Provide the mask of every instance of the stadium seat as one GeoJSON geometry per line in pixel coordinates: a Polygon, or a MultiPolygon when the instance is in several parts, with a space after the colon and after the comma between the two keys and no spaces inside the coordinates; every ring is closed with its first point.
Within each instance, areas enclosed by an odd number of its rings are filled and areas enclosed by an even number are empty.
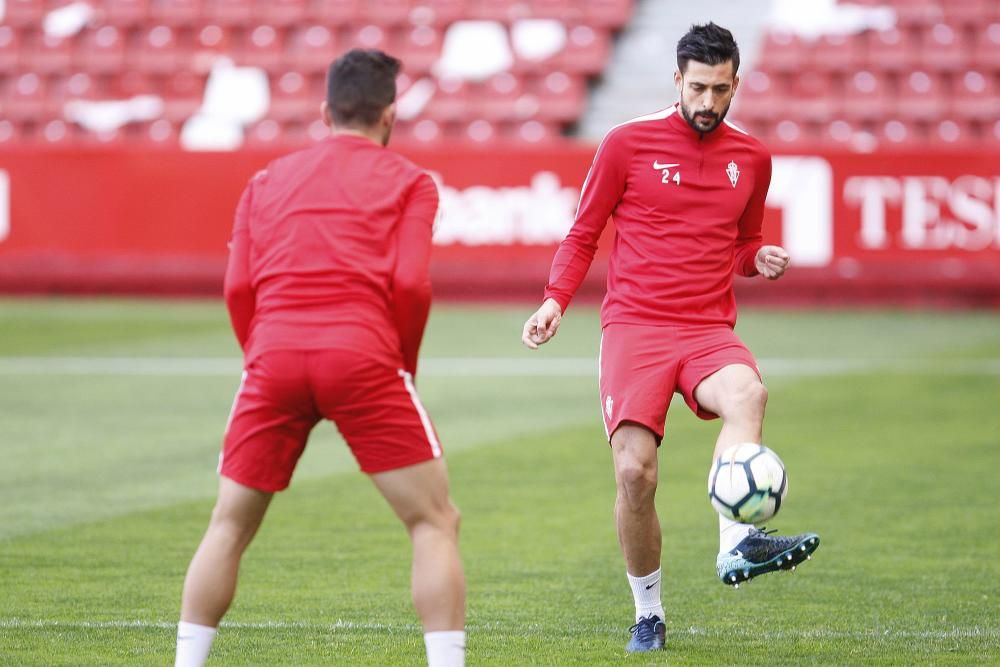
{"type": "Polygon", "coordinates": [[[466,19],[494,21],[502,23],[510,23],[516,20],[530,17],[530,9],[524,0],[467,0],[467,13],[466,19]]]}
{"type": "Polygon", "coordinates": [[[237,49],[236,61],[238,65],[245,66],[258,67],[270,72],[286,67],[285,59],[283,35],[271,25],[259,25],[247,30],[243,41],[237,49]]]}
{"type": "Polygon", "coordinates": [[[868,56],[868,63],[870,68],[894,72],[899,72],[911,69],[915,63],[919,61],[920,53],[919,45],[910,32],[894,29],[873,32],[869,37],[868,56]]]}
{"type": "Polygon", "coordinates": [[[77,132],[75,127],[60,119],[52,119],[42,123],[40,131],[36,138],[39,142],[49,146],[59,147],[60,146],[69,146],[75,144],[77,140],[77,132]]]}
{"type": "Polygon", "coordinates": [[[948,102],[948,94],[940,76],[920,70],[907,74],[900,83],[897,112],[900,118],[913,121],[933,121],[946,111],[948,102]]]}
{"type": "Polygon", "coordinates": [[[389,42],[387,32],[381,26],[369,23],[358,27],[348,33],[347,42],[344,46],[344,51],[354,48],[387,50],[389,42]]]}
{"type": "Polygon", "coordinates": [[[20,32],[11,26],[5,25],[0,25],[0,75],[15,72],[18,68],[20,61],[21,46],[20,32]]]}
{"type": "Polygon", "coordinates": [[[144,149],[175,149],[179,147],[180,133],[179,125],[162,118],[151,122],[131,124],[127,129],[127,135],[130,141],[140,146],[144,149]]]}
{"type": "Polygon", "coordinates": [[[310,17],[320,23],[331,27],[343,25],[357,20],[360,13],[361,0],[316,0],[311,7],[310,17]]]}
{"type": "Polygon", "coordinates": [[[402,25],[408,21],[411,9],[411,0],[362,0],[360,7],[360,16],[355,17],[355,21],[359,20],[383,26],[387,28],[402,25]]]}
{"type": "Polygon", "coordinates": [[[149,11],[150,18],[155,23],[175,27],[191,26],[197,23],[202,13],[202,0],[151,0],[149,11]]]}
{"type": "Polygon", "coordinates": [[[320,104],[323,98],[318,92],[311,89],[308,79],[297,71],[288,71],[271,77],[271,83],[270,87],[271,95],[268,116],[281,122],[298,121],[304,121],[318,115],[320,104]]]}
{"type": "Polygon", "coordinates": [[[509,72],[503,72],[492,77],[486,81],[480,93],[472,97],[470,113],[486,120],[496,122],[513,119],[517,116],[515,108],[518,99],[524,95],[524,88],[520,78],[509,72]]]}
{"type": "Polygon", "coordinates": [[[393,141],[400,141],[401,143],[417,145],[432,145],[441,141],[444,134],[442,127],[435,121],[428,119],[420,119],[415,122],[407,122],[399,123],[393,133],[393,141]]]}
{"type": "Polygon", "coordinates": [[[125,36],[120,28],[112,25],[105,25],[95,29],[88,30],[81,36],[77,57],[80,66],[89,71],[98,74],[108,74],[118,72],[124,68],[126,60],[126,51],[125,36]]]}
{"type": "Polygon", "coordinates": [[[545,76],[535,86],[533,91],[541,104],[538,116],[538,120],[565,123],[575,122],[583,111],[586,98],[586,88],[581,78],[573,76],[561,71],[554,71],[545,76]]]}
{"type": "Polygon", "coordinates": [[[982,72],[975,70],[971,70],[962,74],[955,82],[955,91],[951,98],[951,113],[965,121],[974,121],[985,122],[1000,116],[1000,87],[993,76],[988,76],[982,72]]]}
{"type": "Polygon", "coordinates": [[[864,66],[866,55],[865,49],[866,41],[862,35],[831,33],[819,36],[813,44],[808,48],[809,58],[808,63],[810,67],[822,71],[845,73],[851,73],[864,66]]]}
{"type": "Polygon", "coordinates": [[[520,147],[539,147],[551,145],[561,140],[561,136],[556,126],[535,120],[529,120],[522,122],[512,123],[502,130],[504,140],[520,147]]]}
{"type": "Polygon", "coordinates": [[[530,15],[534,18],[549,18],[558,20],[564,23],[573,23],[582,21],[585,18],[583,6],[587,3],[580,3],[573,0],[530,0],[529,4],[530,10],[530,15]]]}
{"type": "Polygon", "coordinates": [[[1000,72],[1000,17],[997,17],[997,21],[977,29],[974,34],[973,61],[977,66],[985,71],[1000,72]]]}
{"type": "Polygon", "coordinates": [[[569,27],[567,31],[567,42],[565,48],[555,57],[554,67],[570,73],[591,76],[599,75],[608,64],[611,50],[610,37],[606,30],[596,30],[590,26],[581,24],[569,27]]]}
{"type": "Polygon", "coordinates": [[[223,26],[248,26],[254,18],[255,12],[254,0],[207,0],[204,10],[203,17],[208,20],[223,26]]]}
{"type": "Polygon", "coordinates": [[[995,0],[948,0],[942,3],[946,20],[952,25],[961,26],[976,27],[998,17],[998,8],[995,0]]]}
{"type": "Polygon", "coordinates": [[[99,9],[100,22],[121,28],[130,28],[142,25],[149,15],[149,0],[104,0],[99,9]]]}
{"type": "Polygon", "coordinates": [[[965,69],[969,63],[969,55],[966,45],[954,28],[946,24],[940,23],[932,26],[924,33],[923,47],[920,52],[920,60],[917,64],[930,71],[947,71],[952,72],[965,69]]]}
{"type": "Polygon", "coordinates": [[[733,108],[734,117],[749,123],[755,123],[759,121],[768,121],[774,117],[776,113],[782,113],[787,107],[789,103],[784,93],[778,90],[774,77],[762,70],[754,70],[741,79],[741,83],[734,97],[733,108]]]}
{"type": "Polygon", "coordinates": [[[28,72],[8,79],[3,96],[3,116],[14,121],[35,121],[44,116],[47,105],[47,93],[45,81],[38,73],[28,72]]]}
{"type": "Polygon", "coordinates": [[[64,38],[51,36],[40,32],[28,45],[22,56],[22,60],[27,69],[34,72],[47,74],[62,72],[69,68],[73,60],[73,39],[68,37],[64,38]]]}
{"type": "Polygon", "coordinates": [[[413,0],[409,18],[414,25],[431,25],[442,28],[457,20],[468,17],[465,0],[413,0]]]}
{"type": "Polygon", "coordinates": [[[170,75],[162,86],[158,86],[155,92],[162,96],[164,104],[163,117],[170,122],[180,123],[192,116],[202,106],[206,84],[206,77],[190,71],[181,70],[170,75]]]}
{"type": "Polygon", "coordinates": [[[480,147],[490,147],[494,146],[501,141],[501,134],[498,125],[484,119],[476,119],[467,124],[464,129],[462,136],[467,143],[473,146],[480,147]]]}
{"type": "Polygon", "coordinates": [[[841,113],[849,120],[857,122],[883,120],[895,111],[895,92],[887,75],[867,70],[861,70],[848,78],[845,83],[841,113]]]}
{"type": "Polygon", "coordinates": [[[837,118],[821,127],[817,140],[822,147],[827,150],[853,150],[855,137],[858,131],[856,127],[850,122],[841,118],[837,118]]]}
{"type": "Polygon", "coordinates": [[[18,142],[17,129],[14,123],[6,119],[0,119],[0,146],[7,146],[18,142]]]}
{"type": "MultiPolygon", "coordinates": [[[[791,93],[788,104],[795,118],[804,123],[818,123],[825,124],[840,111],[841,99],[839,92],[835,88],[835,77],[823,72],[814,70],[806,70],[794,78],[791,93]]],[[[776,108],[779,112],[785,105],[776,108]]]]}
{"type": "Polygon", "coordinates": [[[283,27],[293,27],[306,24],[305,19],[309,11],[309,0],[270,0],[259,5],[259,9],[253,17],[263,23],[283,27]]]}
{"type": "Polygon", "coordinates": [[[235,50],[232,31],[215,24],[210,23],[196,29],[190,55],[190,66],[193,71],[203,74],[210,71],[215,61],[221,57],[231,57],[235,50]]]}
{"type": "Polygon", "coordinates": [[[928,142],[929,146],[942,149],[963,150],[976,150],[980,145],[981,139],[969,124],[956,119],[946,118],[931,123],[928,135],[928,142]]]}
{"type": "Polygon", "coordinates": [[[777,31],[770,31],[765,34],[761,48],[760,62],[765,63],[769,70],[781,73],[799,71],[805,62],[808,50],[799,37],[791,32],[777,31]]]}
{"type": "Polygon", "coordinates": [[[286,142],[288,138],[287,128],[283,127],[277,120],[270,118],[266,118],[248,127],[245,133],[243,147],[252,149],[273,148],[286,142]]]}
{"type": "Polygon", "coordinates": [[[784,119],[776,123],[773,131],[768,139],[769,148],[779,151],[789,151],[808,150],[815,146],[817,142],[818,133],[812,126],[789,119],[784,119]]]}
{"type": "Polygon", "coordinates": [[[313,25],[292,32],[288,39],[287,55],[288,63],[291,67],[304,73],[325,73],[331,63],[339,54],[337,43],[334,35],[326,26],[313,25]]]}
{"type": "Polygon", "coordinates": [[[623,27],[631,19],[633,8],[633,0],[589,0],[584,4],[585,12],[585,23],[592,26],[609,30],[617,30],[623,27]]]}
{"type": "Polygon", "coordinates": [[[54,118],[62,118],[64,114],[64,106],[68,101],[84,99],[89,100],[106,98],[107,96],[90,74],[83,72],[76,72],[63,75],[55,79],[49,86],[49,92],[46,98],[46,109],[43,116],[54,118]]]}
{"type": "MultiPolygon", "coordinates": [[[[142,71],[152,73],[168,74],[178,69],[188,65],[187,59],[182,54],[178,44],[175,30],[167,25],[156,25],[140,34],[138,46],[134,55],[136,66],[142,71]]],[[[130,60],[134,54],[129,54],[130,60]]]]}
{"type": "Polygon", "coordinates": [[[465,118],[470,99],[468,84],[459,79],[446,79],[437,80],[437,89],[424,111],[424,116],[439,123],[444,124],[465,118]]]}
{"type": "Polygon", "coordinates": [[[404,30],[397,41],[396,46],[392,52],[403,61],[403,68],[413,76],[420,76],[428,72],[441,56],[443,37],[437,29],[429,25],[418,25],[404,30]]]}
{"type": "Polygon", "coordinates": [[[45,3],[40,0],[5,0],[5,5],[3,17],[4,23],[16,27],[21,27],[36,26],[40,25],[46,13],[45,3]]]}
{"type": "Polygon", "coordinates": [[[897,24],[904,27],[932,25],[941,21],[943,17],[942,3],[937,0],[893,0],[892,7],[896,14],[897,24]]]}
{"type": "Polygon", "coordinates": [[[876,137],[879,143],[880,149],[919,149],[926,145],[926,135],[918,124],[909,123],[898,119],[892,119],[877,125],[876,137]]]}

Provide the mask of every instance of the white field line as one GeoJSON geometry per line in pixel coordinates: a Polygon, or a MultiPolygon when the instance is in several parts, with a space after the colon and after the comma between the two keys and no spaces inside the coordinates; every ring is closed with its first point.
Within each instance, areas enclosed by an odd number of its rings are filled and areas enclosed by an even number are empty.
{"type": "MultiPolygon", "coordinates": [[[[124,375],[147,376],[239,376],[241,364],[239,358],[217,357],[50,357],[10,356],[0,358],[0,376],[35,375],[124,375]]],[[[1000,358],[948,360],[931,360],[918,358],[872,359],[842,358],[763,358],[759,360],[761,370],[767,377],[812,377],[873,374],[917,375],[1000,375],[1000,358]]],[[[596,358],[582,357],[555,358],[551,357],[478,357],[444,358],[421,359],[420,376],[436,377],[597,377],[596,358]]]]}
{"type": "MultiPolygon", "coordinates": [[[[874,640],[881,639],[915,639],[936,640],[959,639],[1000,639],[1000,628],[956,627],[939,630],[910,630],[891,628],[878,628],[850,631],[824,629],[771,631],[756,629],[726,628],[709,629],[693,627],[668,628],[667,634],[677,636],[731,637],[769,640],[834,639],[874,640]]],[[[319,623],[290,621],[238,622],[222,621],[221,628],[258,630],[292,630],[323,631],[346,630],[418,632],[421,627],[416,624],[380,624],[338,620],[331,623],[319,623]]],[[[176,622],[140,620],[79,621],[40,620],[9,618],[0,620],[1,629],[176,629],[176,622]]],[[[512,624],[488,623],[467,625],[468,632],[523,634],[546,631],[541,625],[520,626],[512,624]]],[[[621,633],[621,627],[594,628],[597,633],[621,633]]]]}

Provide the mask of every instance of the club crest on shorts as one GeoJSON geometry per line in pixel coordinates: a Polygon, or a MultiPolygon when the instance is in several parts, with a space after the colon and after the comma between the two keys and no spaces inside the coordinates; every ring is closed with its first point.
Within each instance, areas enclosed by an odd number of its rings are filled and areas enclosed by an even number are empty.
{"type": "Polygon", "coordinates": [[[734,189],[736,187],[740,174],[738,167],[734,161],[730,161],[726,169],[726,173],[734,189]]]}
{"type": "Polygon", "coordinates": [[[609,420],[612,418],[613,403],[613,399],[611,396],[607,396],[605,403],[605,411],[609,420]]]}

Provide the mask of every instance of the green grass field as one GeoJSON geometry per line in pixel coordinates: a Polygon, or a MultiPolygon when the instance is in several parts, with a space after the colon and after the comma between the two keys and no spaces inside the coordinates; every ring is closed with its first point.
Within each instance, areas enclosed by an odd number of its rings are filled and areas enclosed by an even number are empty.
{"type": "MultiPolygon", "coordinates": [[[[573,307],[556,341],[534,354],[519,347],[520,326],[532,307],[439,307],[432,314],[418,387],[448,451],[454,496],[463,512],[462,546],[469,586],[468,659],[472,665],[673,664],[994,664],[1000,661],[1000,595],[996,509],[1000,487],[1000,313],[913,313],[744,310],[738,330],[759,357],[771,393],[765,440],[780,453],[790,472],[790,496],[773,526],[787,533],[814,529],[824,540],[814,559],[793,574],[773,574],[733,591],[714,577],[718,522],[703,488],[718,423],[700,422],[675,401],[661,455],[660,513],[664,528],[664,595],[668,627],[667,652],[627,658],[623,650],[633,610],[612,523],[613,477],[597,406],[594,361],[599,333],[596,309],[573,307]]],[[[220,437],[238,380],[239,362],[221,304],[215,302],[4,300],[0,302],[0,665],[171,665],[181,580],[211,510],[220,437]]],[[[424,659],[421,633],[408,598],[408,546],[404,533],[330,427],[316,430],[290,490],[279,496],[244,562],[240,590],[209,661],[216,665],[420,665],[424,659]]]]}

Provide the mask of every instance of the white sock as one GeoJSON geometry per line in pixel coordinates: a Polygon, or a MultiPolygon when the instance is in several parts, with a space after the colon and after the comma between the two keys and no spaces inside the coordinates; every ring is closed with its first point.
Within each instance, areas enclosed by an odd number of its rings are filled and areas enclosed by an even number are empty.
{"type": "Polygon", "coordinates": [[[424,637],[429,667],[465,667],[465,631],[437,631],[425,633],[424,637]]]}
{"type": "Polygon", "coordinates": [[[719,515],[720,537],[720,553],[728,553],[738,545],[743,539],[749,535],[750,530],[754,526],[751,524],[746,524],[737,522],[719,515]]]}
{"type": "Polygon", "coordinates": [[[639,577],[626,573],[633,594],[636,611],[636,621],[645,616],[656,615],[663,621],[665,616],[661,600],[661,568],[647,575],[639,577]]]}
{"type": "Polygon", "coordinates": [[[180,621],[178,625],[176,650],[175,667],[203,667],[217,632],[216,628],[180,621]]]}

